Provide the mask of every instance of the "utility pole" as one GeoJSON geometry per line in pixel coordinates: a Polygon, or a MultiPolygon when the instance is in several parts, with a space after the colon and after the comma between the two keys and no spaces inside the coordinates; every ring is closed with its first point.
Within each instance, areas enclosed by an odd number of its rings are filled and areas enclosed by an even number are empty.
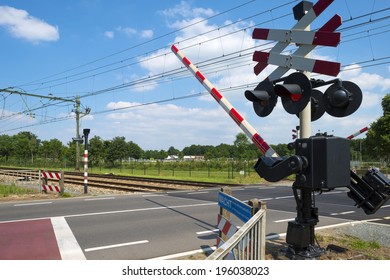
{"type": "Polygon", "coordinates": [[[75,110],[72,111],[75,112],[76,118],[76,137],[72,140],[76,142],[76,171],[80,171],[80,146],[83,142],[82,136],[81,138],[80,135],[80,118],[90,113],[90,108],[87,107],[83,112],[81,111],[80,106],[80,96],[76,96],[75,105],[75,110]]]}
{"type": "MultiPolygon", "coordinates": [[[[76,96],[76,101],[75,105],[76,107],[75,111],[76,117],[76,139],[80,139],[80,97],[78,96],[76,96]]],[[[80,169],[80,141],[76,141],[76,170],[79,171],[80,169]]]]}
{"type": "Polygon", "coordinates": [[[76,96],[76,99],[70,99],[62,98],[51,96],[28,93],[15,90],[14,91],[12,88],[0,89],[0,92],[6,92],[12,94],[16,94],[24,96],[29,96],[33,97],[53,100],[67,102],[75,103],[75,110],[72,111],[75,112],[76,116],[76,137],[71,139],[76,142],[76,170],[80,171],[80,144],[83,140],[80,136],[80,118],[90,113],[90,108],[87,107],[84,112],[81,112],[80,105],[80,96],[76,96]]]}

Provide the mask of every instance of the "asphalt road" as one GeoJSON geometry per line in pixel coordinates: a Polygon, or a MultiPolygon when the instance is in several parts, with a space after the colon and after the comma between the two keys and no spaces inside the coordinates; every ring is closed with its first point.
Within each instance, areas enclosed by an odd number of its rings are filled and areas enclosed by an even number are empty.
{"type": "MultiPolygon", "coordinates": [[[[181,253],[201,249],[206,249],[215,245],[217,216],[219,209],[217,204],[218,188],[198,191],[180,191],[163,193],[90,197],[22,202],[9,202],[0,204],[0,227],[19,224],[19,234],[29,235],[29,227],[23,227],[23,223],[35,221],[50,220],[57,240],[62,259],[141,259],[162,258],[181,253]]],[[[291,188],[287,186],[272,186],[255,185],[233,188],[233,195],[243,201],[254,198],[267,202],[267,236],[284,235],[288,222],[296,217],[295,202],[291,188]]],[[[339,189],[316,196],[316,205],[319,209],[320,219],[317,229],[353,221],[364,220],[390,224],[390,202],[374,215],[367,216],[362,210],[355,207],[353,201],[347,197],[347,189],[339,189]]],[[[0,236],[0,259],[8,259],[4,252],[14,251],[10,244],[18,244],[4,242],[12,237],[0,236]]],[[[243,224],[235,218],[234,223],[239,226],[243,224]]],[[[38,238],[30,238],[31,242],[38,238]]],[[[15,238],[19,235],[14,233],[15,238]]]]}

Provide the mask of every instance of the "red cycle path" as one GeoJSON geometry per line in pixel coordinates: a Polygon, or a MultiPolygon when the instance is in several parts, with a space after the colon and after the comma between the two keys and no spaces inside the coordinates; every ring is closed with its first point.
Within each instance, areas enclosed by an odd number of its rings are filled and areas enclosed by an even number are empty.
{"type": "Polygon", "coordinates": [[[50,219],[45,219],[41,220],[13,222],[0,223],[0,260],[61,260],[61,257],[57,242],[51,221],[50,219]]]}

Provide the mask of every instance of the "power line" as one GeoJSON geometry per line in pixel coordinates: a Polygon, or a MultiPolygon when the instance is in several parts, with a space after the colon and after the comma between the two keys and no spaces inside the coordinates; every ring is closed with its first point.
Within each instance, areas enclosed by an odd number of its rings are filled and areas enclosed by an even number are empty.
{"type": "MultiPolygon", "coordinates": [[[[176,32],[184,30],[195,25],[216,17],[237,9],[247,5],[257,0],[249,0],[251,1],[244,2],[244,3],[233,7],[229,9],[196,22],[175,30],[154,38],[138,44],[134,45],[130,47],[114,53],[105,56],[94,60],[66,70],[60,72],[55,74],[50,75],[46,77],[22,85],[20,86],[25,86],[34,83],[66,73],[95,63],[106,59],[123,53],[136,48],[158,40],[164,38],[168,36],[176,33],[176,32]]],[[[296,1],[298,0],[293,0],[296,1]]]]}
{"type": "MultiPolygon", "coordinates": [[[[172,70],[141,78],[130,82],[112,86],[107,88],[85,93],[81,98],[103,94],[109,92],[124,90],[122,89],[148,85],[154,82],[160,84],[165,82],[184,78],[191,77],[185,69],[177,68],[172,70]]],[[[266,45],[272,43],[268,43],[263,45],[258,45],[252,48],[242,49],[233,53],[225,54],[202,61],[198,63],[205,69],[206,73],[213,71],[222,71],[227,63],[247,57],[251,55],[250,51],[254,48],[265,47],[261,50],[267,50],[266,45]]],[[[374,11],[349,19],[344,22],[351,22],[355,20],[370,16],[367,21],[342,28],[340,31],[348,32],[348,31],[389,19],[390,16],[386,16],[373,20],[372,15],[381,13],[390,9],[386,8],[378,11],[374,11]]],[[[63,78],[59,78],[39,84],[39,85],[46,84],[53,81],[59,81],[62,79],[69,79],[69,77],[75,77],[121,63],[134,59],[146,56],[151,53],[162,49],[161,48],[154,51],[135,56],[129,58],[75,74],[63,78]]],[[[68,80],[64,83],[47,86],[48,89],[62,84],[68,84],[69,82],[78,81],[115,71],[124,67],[141,63],[157,57],[155,56],[152,58],[147,58],[125,65],[90,75],[81,77],[71,81],[68,80]]],[[[127,51],[138,46],[134,46],[124,50],[101,58],[96,60],[50,76],[49,78],[61,75],[86,66],[94,64],[94,63],[127,51]]],[[[243,28],[229,33],[205,40],[199,43],[188,46],[186,48],[194,47],[200,44],[204,44],[213,40],[219,40],[224,36],[228,36],[240,32],[244,32],[248,29],[264,23],[260,23],[252,26],[243,28]]],[[[381,65],[390,64],[385,60],[389,57],[383,57],[364,62],[368,64],[359,68],[371,67],[381,65]]],[[[341,41],[343,43],[383,34],[389,32],[390,30],[384,30],[380,32],[363,35],[359,37],[341,41]]],[[[248,65],[248,62],[239,62],[233,67],[238,67],[248,65]]],[[[351,37],[359,34],[357,32],[352,34],[348,34],[342,37],[351,37]]],[[[388,25],[383,26],[370,29],[368,30],[374,30],[387,27],[388,25]]],[[[180,43],[194,39],[194,36],[181,41],[180,43]]],[[[163,102],[181,99],[182,97],[176,97],[163,102]]],[[[42,106],[35,108],[36,110],[46,108],[42,106]]],[[[246,18],[247,19],[259,15],[259,13],[246,18]]],[[[227,25],[214,29],[214,31],[220,28],[225,28],[227,25]]],[[[167,51],[159,56],[168,55],[167,51]]],[[[292,3],[298,0],[282,5],[284,6],[292,3]]],[[[281,19],[288,15],[284,15],[279,17],[281,19]]],[[[167,35],[177,32],[177,29],[167,35]]],[[[201,23],[196,22],[189,26],[201,23]]],[[[254,1],[244,2],[248,4],[254,1]]],[[[154,39],[162,38],[163,35],[154,39]]],[[[145,44],[151,41],[148,41],[141,44],[145,44]]],[[[40,81],[48,78],[41,78],[40,81]]],[[[239,20],[231,25],[243,20],[239,20]]],[[[228,69],[231,69],[228,64],[228,69]]],[[[157,102],[150,102],[152,104],[157,102]]],[[[29,112],[32,110],[26,110],[29,112]]]]}

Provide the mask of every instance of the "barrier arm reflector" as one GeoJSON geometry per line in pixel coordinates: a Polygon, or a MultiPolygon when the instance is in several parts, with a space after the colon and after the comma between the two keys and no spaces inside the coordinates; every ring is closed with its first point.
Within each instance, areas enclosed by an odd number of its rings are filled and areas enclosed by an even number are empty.
{"type": "Polygon", "coordinates": [[[242,116],[230,103],[213,85],[197,68],[175,45],[172,45],[171,50],[179,59],[190,71],[206,89],[231,118],[233,119],[242,130],[260,150],[264,156],[275,159],[275,161],[281,159],[277,153],[270,147],[260,135],[242,116]]]}

